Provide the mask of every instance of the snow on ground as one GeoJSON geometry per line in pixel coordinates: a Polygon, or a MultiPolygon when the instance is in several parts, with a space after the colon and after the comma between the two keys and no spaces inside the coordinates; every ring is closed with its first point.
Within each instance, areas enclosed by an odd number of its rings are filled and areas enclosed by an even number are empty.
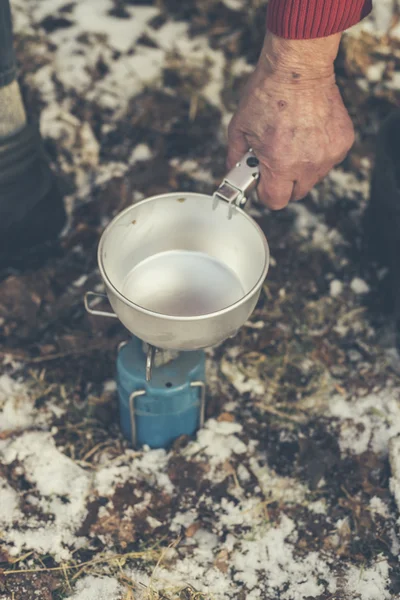
{"type": "MultiPolygon", "coordinates": [[[[210,419],[195,441],[188,444],[182,456],[181,470],[171,476],[172,455],[160,450],[137,452],[128,449],[115,460],[102,454],[95,469],[87,470],[63,454],[63,449],[55,446],[51,433],[43,431],[28,431],[0,441],[1,464],[12,469],[16,476],[23,477],[30,487],[22,505],[22,497],[4,480],[0,481],[1,525],[5,541],[4,548],[14,557],[32,551],[53,556],[56,561],[69,561],[79,549],[90,548],[95,532],[111,548],[116,534],[127,541],[134,534],[135,522],[146,520],[149,533],[163,526],[173,544],[150,570],[139,566],[123,568],[124,580],[144,599],[149,590],[162,590],[167,595],[189,587],[213,598],[236,598],[243,586],[247,591],[246,597],[255,599],[273,596],[289,600],[301,600],[335,593],[344,585],[349,598],[389,598],[387,590],[389,566],[383,558],[361,571],[353,565],[339,575],[334,554],[307,551],[298,556],[299,522],[285,514],[285,510],[306,505],[311,493],[307,486],[292,478],[279,476],[264,464],[255,440],[242,441],[243,427],[237,423],[210,419]],[[176,495],[175,486],[186,472],[189,464],[201,466],[203,482],[214,487],[233,477],[228,487],[230,497],[213,498],[205,491],[199,495],[185,489],[176,509],[163,517],[152,512],[152,497],[155,492],[165,498],[176,495]],[[102,498],[95,525],[89,537],[78,533],[88,515],[88,505],[102,498]],[[278,501],[283,511],[271,520],[268,509],[278,501]],[[124,488],[131,496],[123,506],[117,498],[124,488]],[[255,477],[257,484],[250,493],[247,483],[255,477]],[[203,516],[205,507],[212,516],[205,521],[203,516]],[[174,544],[183,535],[181,544],[174,544]],[[149,491],[142,492],[143,483],[149,491]]],[[[385,416],[368,417],[368,410],[378,404],[375,397],[358,401],[356,410],[339,398],[333,402],[333,414],[342,418],[360,416],[353,421],[354,432],[340,433],[342,450],[359,453],[366,451],[370,436],[376,453],[386,450],[388,438],[400,429],[379,424],[385,416]],[[365,428],[365,437],[356,440],[361,422],[365,428]]],[[[96,598],[121,600],[125,588],[120,578],[103,573],[102,577],[87,575],[78,581],[72,594],[65,596],[70,600],[89,600],[96,598]]],[[[317,507],[315,502],[308,507],[312,513],[323,514],[326,509],[317,507]]],[[[381,514],[385,506],[374,499],[374,510],[381,514]]],[[[395,410],[394,400],[387,410],[395,410]]]]}
{"type": "MultiPolygon", "coordinates": [[[[280,219],[256,207],[252,213],[265,220],[274,261],[256,312],[235,339],[208,353],[210,415],[197,437],[167,450],[132,450],[119,434],[112,374],[100,355],[72,357],[87,339],[107,339],[108,330],[94,330],[78,319],[76,303],[68,314],[72,330],[62,323],[36,335],[51,349],[41,348],[32,361],[6,356],[0,381],[0,557],[7,582],[47,573],[57,578],[39,593],[47,600],[55,587],[58,598],[73,600],[191,599],[378,600],[400,597],[399,518],[392,499],[400,506],[399,415],[399,384],[378,347],[364,304],[373,289],[353,256],[347,253],[358,233],[360,215],[368,199],[371,153],[357,146],[351,164],[335,168],[305,203],[293,204],[280,219]],[[67,372],[74,375],[65,383],[53,383],[67,372]],[[61,354],[61,368],[53,357],[61,354]]],[[[117,2],[110,0],[14,0],[15,30],[23,45],[24,84],[42,105],[41,126],[44,137],[56,151],[59,168],[73,186],[67,204],[72,219],[83,204],[89,211],[71,234],[71,288],[84,290],[91,273],[86,265],[95,247],[85,246],[85,235],[97,235],[123,200],[119,182],[133,173],[132,198],[137,199],[159,184],[158,171],[166,167],[164,187],[200,190],[213,183],[216,158],[223,161],[225,128],[238,98],[229,83],[252,70],[248,40],[237,41],[248,20],[247,4],[238,0],[193,4],[197,17],[190,20],[177,3],[117,2]],[[214,121],[207,145],[195,129],[204,114],[214,121]],[[185,110],[185,131],[172,136],[181,114],[185,110]],[[162,92],[162,100],[147,115],[146,108],[162,92]],[[178,145],[189,132],[191,147],[178,145]],[[100,220],[91,221],[93,200],[100,220]],[[150,164],[150,175],[144,184],[140,179],[150,164]]],[[[356,127],[370,95],[377,102],[400,89],[395,73],[387,72],[382,56],[390,51],[397,55],[394,30],[392,51],[380,36],[387,29],[393,5],[382,1],[373,16],[347,36],[349,79],[360,91],[350,97],[356,127]],[[362,44],[369,42],[377,53],[371,59],[362,44]]],[[[0,576],[0,600],[14,599],[12,582],[4,593],[0,576]]],[[[256,2],[251,3],[253,31],[260,27],[256,2]]],[[[24,352],[33,334],[17,340],[24,352]]],[[[377,125],[366,120],[368,136],[377,125]]],[[[26,588],[21,598],[31,600],[26,588]]]]}
{"type": "Polygon", "coordinates": [[[92,575],[87,575],[78,582],[73,594],[68,597],[68,600],[120,600],[123,596],[123,587],[116,580],[109,577],[96,577],[92,575]]]}
{"type": "Polygon", "coordinates": [[[346,399],[340,395],[333,397],[330,406],[331,414],[340,420],[340,437],[339,442],[342,451],[361,454],[370,449],[377,454],[388,454],[388,448],[389,440],[400,433],[400,388],[391,389],[387,388],[382,391],[359,397],[346,399]]]}
{"type": "MultiPolygon", "coordinates": [[[[39,411],[35,406],[35,395],[34,390],[29,390],[24,382],[19,381],[6,374],[0,375],[0,407],[1,413],[0,428],[0,432],[17,431],[27,429],[31,426],[46,425],[55,415],[60,416],[63,412],[62,408],[51,402],[47,405],[46,411],[39,411]]],[[[40,395],[44,393],[51,393],[51,385],[46,390],[40,389],[40,395]]]]}
{"type": "Polygon", "coordinates": [[[23,475],[32,487],[31,493],[26,497],[27,504],[32,506],[32,510],[39,513],[29,520],[21,513],[17,519],[14,511],[5,528],[11,555],[17,556],[27,549],[34,548],[42,554],[53,554],[59,560],[65,560],[71,557],[67,548],[70,544],[78,548],[81,544],[81,540],[75,536],[86,514],[86,499],[89,489],[89,477],[87,473],[56,448],[51,436],[44,432],[29,432],[13,440],[4,440],[0,442],[0,456],[3,465],[10,465],[18,460],[17,474],[23,475]],[[43,522],[43,515],[47,515],[51,523],[43,522]]]}
{"type": "MultiPolygon", "coordinates": [[[[222,108],[220,95],[224,82],[225,56],[222,51],[211,49],[206,36],[188,36],[188,23],[168,21],[156,30],[150,25],[152,20],[160,14],[156,7],[128,5],[124,9],[123,18],[113,14],[113,0],[88,0],[70,3],[66,16],[63,10],[64,2],[39,2],[31,0],[27,3],[14,0],[15,33],[33,33],[37,39],[39,55],[48,54],[50,45],[51,60],[43,60],[44,65],[26,76],[32,85],[37,89],[47,105],[41,113],[41,129],[46,136],[58,141],[69,151],[73,148],[74,155],[72,165],[62,165],[73,174],[79,187],[83,188],[88,179],[88,174],[95,172],[97,178],[101,178],[104,171],[112,177],[111,165],[100,165],[98,159],[100,140],[96,139],[90,126],[71,113],[71,99],[68,94],[78,94],[88,102],[93,102],[111,115],[111,123],[122,116],[131,98],[149,86],[160,87],[161,75],[166,62],[170,61],[187,70],[200,69],[206,72],[206,83],[201,94],[213,104],[222,108]],[[68,25],[49,32],[42,31],[48,19],[66,18],[68,25]],[[155,45],[137,45],[138,39],[145,35],[155,45]],[[99,63],[105,65],[106,73],[102,76],[97,73],[99,63]],[[61,83],[67,94],[60,100],[58,88],[61,83]]],[[[121,164],[120,169],[125,172],[126,165],[121,164]]],[[[104,130],[111,126],[105,123],[104,130]]]]}

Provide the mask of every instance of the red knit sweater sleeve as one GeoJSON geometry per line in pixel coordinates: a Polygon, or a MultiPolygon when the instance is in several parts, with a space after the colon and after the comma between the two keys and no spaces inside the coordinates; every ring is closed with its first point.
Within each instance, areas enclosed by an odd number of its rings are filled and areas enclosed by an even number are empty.
{"type": "Polygon", "coordinates": [[[267,14],[267,28],[277,36],[289,39],[308,39],[328,36],[345,30],[354,25],[368,15],[372,8],[372,0],[269,0],[267,14]]]}

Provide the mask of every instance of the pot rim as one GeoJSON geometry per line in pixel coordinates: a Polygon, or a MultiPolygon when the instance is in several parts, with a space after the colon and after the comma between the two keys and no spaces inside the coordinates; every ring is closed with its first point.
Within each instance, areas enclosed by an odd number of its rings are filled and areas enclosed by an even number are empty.
{"type": "Polygon", "coordinates": [[[265,256],[264,265],[260,276],[256,284],[239,300],[218,311],[213,312],[201,315],[187,316],[168,315],[147,309],[131,301],[118,290],[111,281],[106,272],[103,261],[103,249],[105,241],[109,232],[124,215],[138,206],[168,197],[189,195],[193,197],[213,199],[211,195],[206,194],[187,192],[174,192],[156,195],[144,199],[127,207],[115,216],[106,227],[101,236],[98,247],[97,256],[100,273],[104,282],[118,298],[126,305],[144,314],[165,320],[191,322],[204,320],[223,315],[234,310],[247,302],[261,287],[265,279],[269,269],[270,263],[270,249],[265,234],[255,220],[242,209],[236,206],[234,210],[238,212],[250,222],[254,228],[259,234],[264,246],[265,256]]]}

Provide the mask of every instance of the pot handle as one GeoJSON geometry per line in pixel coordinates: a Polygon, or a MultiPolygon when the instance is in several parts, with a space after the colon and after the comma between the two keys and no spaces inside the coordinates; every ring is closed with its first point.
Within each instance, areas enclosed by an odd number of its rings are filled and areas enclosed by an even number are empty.
{"type": "Polygon", "coordinates": [[[214,200],[213,207],[214,210],[221,199],[229,203],[228,218],[231,218],[234,205],[243,208],[247,200],[246,194],[256,187],[260,176],[259,162],[252,149],[248,151],[225,177],[213,196],[214,200]]]}
{"type": "Polygon", "coordinates": [[[104,299],[108,299],[106,294],[102,294],[90,291],[87,291],[84,296],[84,303],[86,311],[91,314],[97,316],[116,318],[118,318],[116,314],[113,312],[102,311],[94,309],[90,306],[90,300],[94,298],[99,299],[97,298],[104,299]]]}

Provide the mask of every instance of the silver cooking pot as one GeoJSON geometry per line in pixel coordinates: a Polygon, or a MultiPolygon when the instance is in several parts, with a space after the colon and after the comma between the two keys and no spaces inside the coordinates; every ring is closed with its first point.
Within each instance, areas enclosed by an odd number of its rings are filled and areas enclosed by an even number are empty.
{"type": "Polygon", "coordinates": [[[170,350],[189,351],[216,345],[236,333],[252,313],[259,297],[269,266],[269,248],[263,232],[253,219],[243,211],[247,192],[256,186],[259,176],[258,160],[250,150],[228,174],[213,196],[194,193],[170,193],[151,197],[128,207],[112,220],[102,234],[98,248],[98,266],[114,313],[96,310],[93,301],[98,294],[89,291],[85,297],[85,308],[93,315],[117,317],[131,333],[155,348],[170,350]]]}

